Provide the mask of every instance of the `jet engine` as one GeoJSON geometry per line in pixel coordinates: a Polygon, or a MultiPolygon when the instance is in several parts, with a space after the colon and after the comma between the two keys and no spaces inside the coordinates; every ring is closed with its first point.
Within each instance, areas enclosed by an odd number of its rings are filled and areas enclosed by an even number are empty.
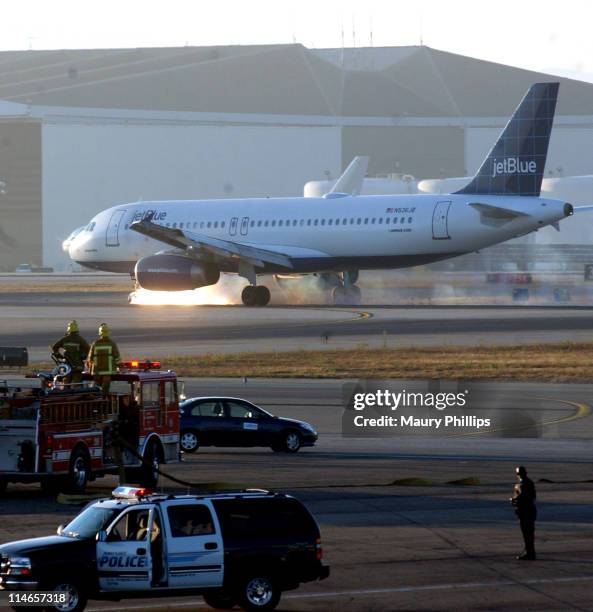
{"type": "Polygon", "coordinates": [[[210,285],[216,284],[220,277],[220,270],[213,264],[201,263],[183,256],[170,254],[158,254],[142,258],[135,265],[135,276],[138,283],[144,289],[156,291],[177,291],[190,290],[210,285]]]}

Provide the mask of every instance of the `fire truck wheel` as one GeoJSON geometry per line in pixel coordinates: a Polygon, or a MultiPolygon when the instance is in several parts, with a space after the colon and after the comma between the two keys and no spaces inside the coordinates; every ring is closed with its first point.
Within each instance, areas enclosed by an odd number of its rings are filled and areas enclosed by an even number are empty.
{"type": "Polygon", "coordinates": [[[74,449],[71,455],[66,486],[67,492],[74,493],[81,493],[85,490],[90,474],[90,463],[87,451],[80,447],[74,449]]]}
{"type": "Polygon", "coordinates": [[[140,473],[140,486],[151,488],[156,487],[158,482],[160,465],[162,461],[162,453],[159,444],[153,441],[149,445],[143,456],[143,464],[140,473]]]}

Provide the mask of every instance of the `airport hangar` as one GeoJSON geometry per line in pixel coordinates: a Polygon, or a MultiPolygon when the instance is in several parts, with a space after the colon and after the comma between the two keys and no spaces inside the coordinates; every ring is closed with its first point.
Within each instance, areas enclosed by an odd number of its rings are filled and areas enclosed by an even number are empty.
{"type": "MultiPolygon", "coordinates": [[[[113,205],[138,200],[300,195],[307,180],[336,177],[355,155],[370,155],[369,176],[398,172],[421,179],[471,175],[531,83],[556,77],[422,47],[314,49],[293,45],[33,51],[0,52],[0,179],[7,183],[0,197],[0,269],[10,271],[23,261],[67,271],[71,265],[60,243],[75,228],[86,224],[94,213],[113,205]]],[[[593,84],[559,78],[562,83],[547,167],[547,176],[593,174],[593,84]]]]}

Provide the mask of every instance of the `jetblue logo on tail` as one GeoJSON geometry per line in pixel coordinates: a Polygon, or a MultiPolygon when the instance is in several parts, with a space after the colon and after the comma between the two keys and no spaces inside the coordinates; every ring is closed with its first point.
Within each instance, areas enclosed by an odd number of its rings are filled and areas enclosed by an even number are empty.
{"type": "Polygon", "coordinates": [[[502,195],[536,197],[540,196],[541,188],[558,91],[558,83],[535,83],[529,90],[519,105],[471,182],[457,193],[466,194],[502,195]]]}
{"type": "Polygon", "coordinates": [[[508,158],[505,158],[501,161],[494,159],[493,162],[492,179],[499,175],[524,174],[535,174],[537,171],[537,165],[535,161],[521,161],[519,157],[512,157],[508,158]]]}

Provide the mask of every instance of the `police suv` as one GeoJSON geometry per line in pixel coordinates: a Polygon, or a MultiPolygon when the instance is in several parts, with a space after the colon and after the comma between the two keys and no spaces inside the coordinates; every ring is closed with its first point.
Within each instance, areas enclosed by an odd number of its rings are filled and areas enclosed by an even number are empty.
{"type": "Polygon", "coordinates": [[[237,604],[246,610],[271,610],[275,608],[283,591],[297,588],[303,582],[326,579],[330,568],[323,564],[319,527],[303,504],[289,495],[259,490],[203,495],[153,494],[143,488],[117,487],[110,498],[89,503],[69,524],[58,527],[57,535],[11,542],[0,546],[0,588],[9,591],[9,602],[16,607],[20,596],[39,594],[55,596],[41,609],[68,612],[84,610],[88,599],[117,600],[134,597],[138,598],[189,595],[202,595],[207,604],[217,609],[230,609],[237,604]]]}

